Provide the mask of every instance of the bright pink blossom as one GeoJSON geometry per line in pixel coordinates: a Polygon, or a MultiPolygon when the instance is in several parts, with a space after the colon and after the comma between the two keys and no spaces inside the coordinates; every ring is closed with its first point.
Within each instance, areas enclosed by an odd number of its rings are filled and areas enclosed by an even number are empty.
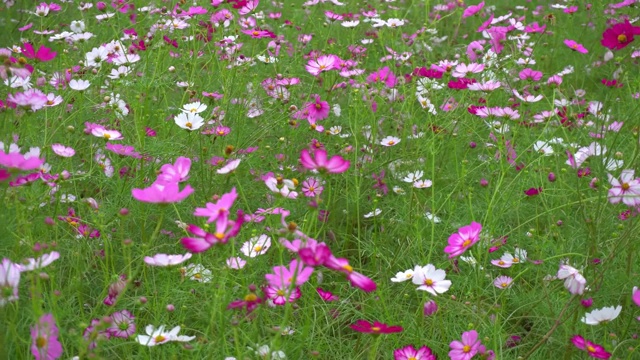
{"type": "Polygon", "coordinates": [[[470,360],[479,352],[481,344],[480,340],[478,338],[478,334],[476,330],[472,330],[464,333],[462,335],[461,341],[452,341],[450,344],[451,351],[448,354],[451,360],[470,360]]]}
{"type": "Polygon", "coordinates": [[[568,47],[573,50],[584,54],[588,53],[588,50],[581,44],[576,42],[576,41],[568,39],[564,39],[564,44],[568,47]]]}
{"type": "Polygon", "coordinates": [[[466,18],[474,15],[484,8],[485,2],[483,1],[477,5],[470,5],[465,9],[463,13],[462,18],[466,18]]]}
{"type": "Polygon", "coordinates": [[[28,43],[24,43],[22,47],[22,55],[27,58],[32,59],[36,59],[40,61],[45,62],[55,59],[57,53],[46,47],[41,44],[39,48],[36,52],[32,44],[28,43]]]}
{"type": "Polygon", "coordinates": [[[591,357],[599,359],[609,359],[612,355],[606,351],[602,346],[591,342],[585,339],[581,335],[576,335],[571,338],[571,342],[579,349],[584,351],[591,357]]]}
{"type": "Polygon", "coordinates": [[[458,232],[451,235],[448,240],[449,245],[445,247],[444,251],[449,254],[449,258],[453,258],[462,254],[470,247],[474,244],[479,241],[479,235],[482,229],[481,224],[474,222],[470,223],[472,224],[459,228],[458,232]]]}
{"type": "Polygon", "coordinates": [[[640,27],[632,25],[629,20],[625,20],[624,22],[618,23],[607,29],[603,32],[602,37],[601,44],[606,47],[612,50],[619,50],[625,47],[633,41],[635,35],[640,35],[640,27]]]}
{"type": "Polygon", "coordinates": [[[230,213],[230,209],[237,198],[237,193],[235,187],[228,193],[225,193],[215,204],[211,203],[206,203],[205,208],[196,208],[193,215],[198,216],[208,217],[207,223],[213,222],[220,218],[227,219],[230,213]]]}
{"type": "Polygon", "coordinates": [[[386,324],[376,321],[372,323],[365,320],[357,320],[359,321],[349,326],[354,330],[362,333],[381,334],[398,333],[403,331],[402,326],[390,326],[386,324]]]}
{"type": "Polygon", "coordinates": [[[308,149],[302,149],[300,157],[300,161],[303,167],[307,169],[314,170],[324,173],[343,173],[349,168],[350,162],[338,155],[331,157],[331,159],[327,159],[327,153],[325,149],[314,148],[314,157],[312,158],[308,149]]]}
{"type": "Polygon", "coordinates": [[[411,344],[402,348],[394,350],[394,360],[437,360],[436,356],[429,347],[423,346],[418,349],[414,348],[411,344]]]}
{"type": "Polygon", "coordinates": [[[181,191],[177,182],[171,183],[157,181],[149,187],[144,189],[132,188],[132,196],[138,201],[150,203],[171,203],[180,202],[190,195],[194,190],[189,184],[181,191]]]}
{"type": "Polygon", "coordinates": [[[31,347],[31,351],[36,360],[52,360],[60,358],[62,356],[63,350],[62,346],[58,339],[58,329],[52,314],[44,314],[39,319],[37,324],[31,328],[31,336],[33,341],[31,347]]]}

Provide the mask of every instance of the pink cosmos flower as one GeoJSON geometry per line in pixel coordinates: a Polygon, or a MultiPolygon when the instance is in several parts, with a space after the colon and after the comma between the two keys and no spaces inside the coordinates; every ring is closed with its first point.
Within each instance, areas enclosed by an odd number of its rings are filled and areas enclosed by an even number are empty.
{"type": "Polygon", "coordinates": [[[52,251],[52,252],[44,254],[37,258],[30,258],[26,259],[26,261],[21,264],[16,264],[21,272],[30,271],[43,268],[49,265],[59,258],[60,254],[56,251],[52,251]]]}
{"type": "Polygon", "coordinates": [[[39,169],[46,159],[38,157],[40,153],[39,149],[35,148],[24,154],[20,154],[18,147],[9,150],[9,153],[5,153],[4,149],[0,148],[0,166],[12,169],[26,171],[39,169]]]}
{"type": "Polygon", "coordinates": [[[115,153],[119,155],[124,156],[132,157],[138,159],[142,157],[138,152],[136,152],[134,147],[126,145],[110,143],[107,143],[105,147],[106,149],[115,153]]]}
{"type": "Polygon", "coordinates": [[[181,191],[177,182],[171,183],[157,181],[149,187],[144,189],[132,188],[132,196],[138,201],[150,203],[163,203],[161,204],[180,202],[193,193],[195,191],[189,184],[181,191]]]}
{"type": "Polygon", "coordinates": [[[524,30],[525,33],[544,33],[544,32],[546,28],[546,24],[545,24],[541,26],[536,22],[533,23],[528,25],[527,25],[524,30]]]}
{"type": "Polygon", "coordinates": [[[22,55],[27,58],[32,59],[36,59],[43,62],[47,62],[52,60],[56,58],[57,53],[46,47],[41,44],[39,48],[36,52],[32,44],[28,43],[24,43],[22,47],[22,55]]]}
{"type": "Polygon", "coordinates": [[[542,78],[543,74],[542,72],[533,70],[534,69],[526,68],[519,73],[519,78],[522,80],[538,81],[542,78]]]}
{"type": "Polygon", "coordinates": [[[494,286],[500,289],[506,289],[510,287],[513,281],[514,280],[510,277],[506,276],[498,276],[494,281],[494,286]]]}
{"type": "Polygon", "coordinates": [[[301,290],[297,287],[292,288],[283,286],[267,285],[269,286],[264,287],[263,291],[267,299],[271,299],[275,305],[281,306],[286,304],[286,302],[292,303],[299,299],[301,295],[301,290]]]}
{"type": "Polygon", "coordinates": [[[300,161],[303,167],[323,173],[343,173],[349,168],[350,162],[338,155],[331,157],[331,159],[327,159],[327,153],[325,149],[314,148],[314,157],[312,158],[308,149],[302,149],[300,157],[300,161]]]}
{"type": "Polygon", "coordinates": [[[310,102],[305,105],[305,109],[307,114],[307,119],[310,121],[317,121],[325,119],[329,116],[330,107],[328,102],[322,101],[319,95],[315,95],[315,102],[310,102]]]}
{"type": "Polygon", "coordinates": [[[189,177],[189,173],[191,164],[191,159],[184,157],[178,157],[174,164],[165,164],[160,168],[161,173],[156,180],[159,181],[169,183],[174,183],[182,182],[186,181],[189,177]]]}
{"type": "Polygon", "coordinates": [[[565,279],[565,284],[564,282],[565,287],[570,293],[575,295],[579,295],[583,294],[586,286],[586,279],[582,276],[578,270],[566,264],[561,264],[557,276],[558,279],[565,279]]]}
{"type": "Polygon", "coordinates": [[[310,277],[314,270],[312,267],[307,267],[301,262],[295,259],[290,262],[288,269],[286,266],[279,266],[273,267],[273,274],[269,273],[264,276],[270,286],[283,287],[300,286],[309,280],[310,277]]]}
{"type": "Polygon", "coordinates": [[[111,315],[110,317],[112,321],[110,326],[107,328],[107,332],[112,336],[126,339],[132,336],[136,332],[136,327],[134,321],[135,317],[127,310],[121,310],[111,315]]]}
{"type": "Polygon", "coordinates": [[[386,324],[376,321],[372,323],[365,320],[357,320],[359,321],[349,326],[354,330],[362,333],[381,334],[398,333],[403,331],[402,326],[390,326],[386,324]]]}
{"type": "Polygon", "coordinates": [[[634,40],[634,35],[640,35],[640,27],[632,25],[629,20],[625,20],[624,22],[618,23],[607,29],[603,32],[602,37],[601,44],[606,47],[612,50],[619,50],[625,47],[634,40]]]}
{"type": "Polygon", "coordinates": [[[335,295],[328,291],[323,290],[323,289],[319,287],[315,289],[319,295],[323,300],[327,302],[331,302],[339,300],[338,296],[335,295]]]}
{"type": "Polygon", "coordinates": [[[434,300],[430,300],[430,301],[424,303],[423,308],[423,315],[426,316],[431,316],[435,314],[438,310],[438,306],[436,302],[434,300]]]}
{"type": "Polygon", "coordinates": [[[323,264],[332,254],[330,249],[324,242],[318,243],[315,240],[310,242],[311,238],[306,244],[306,245],[298,250],[298,254],[300,258],[306,265],[313,266],[318,266],[323,264]]]}
{"type": "Polygon", "coordinates": [[[578,335],[576,335],[571,338],[571,342],[579,349],[585,351],[591,357],[599,359],[609,359],[612,355],[606,351],[602,346],[591,342],[578,335]]]}
{"type": "Polygon", "coordinates": [[[339,271],[345,273],[352,286],[357,287],[361,289],[366,292],[371,292],[376,290],[376,283],[369,278],[353,270],[349,263],[347,259],[341,258],[337,258],[331,254],[323,264],[323,265],[333,270],[339,271]]]}
{"type": "Polygon", "coordinates": [[[448,354],[451,360],[470,360],[478,353],[480,349],[481,343],[478,338],[478,334],[476,330],[472,330],[464,333],[462,335],[461,341],[454,341],[450,343],[451,350],[448,354]]]}
{"type": "Polygon", "coordinates": [[[20,273],[21,275],[20,267],[16,264],[13,263],[5,257],[0,265],[0,307],[4,306],[6,303],[16,301],[18,298],[18,287],[20,280],[20,273]]]}
{"type": "Polygon", "coordinates": [[[335,55],[323,55],[315,59],[309,60],[306,66],[305,64],[305,68],[311,75],[318,76],[321,72],[333,70],[335,68],[335,64],[340,61],[339,57],[335,55]]]}
{"type": "Polygon", "coordinates": [[[31,347],[31,351],[36,360],[51,360],[61,358],[63,351],[62,346],[58,339],[58,329],[52,314],[48,313],[41,316],[35,326],[31,328],[31,336],[33,341],[31,347]]]}
{"type": "Polygon", "coordinates": [[[75,151],[72,147],[67,147],[61,144],[52,144],[52,149],[54,153],[60,156],[65,157],[71,157],[75,155],[75,151]]]}
{"type": "Polygon", "coordinates": [[[245,34],[249,35],[253,38],[262,38],[267,37],[272,38],[276,38],[275,34],[267,30],[257,29],[258,28],[251,30],[252,29],[246,30],[240,30],[245,34]]]}
{"type": "Polygon", "coordinates": [[[315,197],[320,196],[324,188],[322,184],[318,179],[311,177],[302,182],[302,192],[304,196],[309,197],[315,197]]]}
{"type": "Polygon", "coordinates": [[[367,78],[367,83],[371,83],[384,82],[387,87],[392,88],[397,84],[397,78],[390,69],[390,68],[385,66],[381,69],[371,74],[367,78]]]}
{"type": "Polygon", "coordinates": [[[485,65],[484,64],[472,63],[468,65],[463,63],[457,65],[456,66],[452,73],[452,76],[458,78],[463,78],[467,76],[468,74],[473,73],[479,73],[483,71],[485,67],[485,65]]]}
{"type": "Polygon", "coordinates": [[[219,218],[227,219],[230,213],[229,209],[233,206],[233,204],[237,198],[236,188],[234,187],[229,193],[225,193],[215,204],[211,203],[206,203],[205,208],[196,208],[193,214],[195,216],[199,216],[208,217],[207,222],[208,223],[214,222],[219,218]]]}
{"type": "Polygon", "coordinates": [[[154,266],[162,266],[162,267],[180,264],[192,257],[192,253],[187,253],[183,255],[181,254],[175,255],[161,254],[157,254],[152,257],[147,256],[144,258],[144,262],[149,265],[154,266]]]}
{"type": "Polygon", "coordinates": [[[477,5],[470,5],[465,9],[463,13],[462,18],[466,18],[474,15],[484,8],[485,2],[483,1],[477,5]]]}
{"type": "Polygon", "coordinates": [[[233,221],[220,217],[216,219],[216,226],[213,234],[206,231],[194,225],[189,225],[186,230],[196,237],[186,237],[181,239],[181,242],[186,249],[196,253],[205,251],[214,245],[227,243],[230,238],[234,237],[239,233],[241,226],[244,222],[244,217],[242,211],[238,210],[236,221],[233,221]]]}
{"type": "Polygon", "coordinates": [[[394,350],[394,360],[437,360],[436,356],[429,347],[423,346],[418,349],[414,348],[411,344],[402,348],[394,350]]]}
{"type": "Polygon", "coordinates": [[[622,170],[619,181],[610,174],[607,174],[612,187],[608,192],[608,196],[610,203],[615,204],[621,201],[626,205],[635,207],[640,205],[640,178],[634,178],[634,170],[632,169],[622,170]]]}
{"type": "Polygon", "coordinates": [[[568,47],[573,50],[584,54],[588,53],[588,50],[581,44],[580,44],[573,40],[568,39],[564,39],[564,44],[568,47]]]}
{"type": "Polygon", "coordinates": [[[470,225],[464,226],[459,229],[458,232],[451,235],[448,240],[449,245],[445,247],[444,251],[449,254],[449,258],[453,258],[462,254],[472,245],[479,241],[479,235],[482,229],[482,225],[473,221],[470,225]]]}
{"type": "Polygon", "coordinates": [[[122,135],[119,131],[113,130],[108,130],[101,126],[97,126],[99,127],[95,127],[91,130],[91,134],[97,137],[101,137],[105,139],[106,140],[119,140],[123,139],[122,135]]]}

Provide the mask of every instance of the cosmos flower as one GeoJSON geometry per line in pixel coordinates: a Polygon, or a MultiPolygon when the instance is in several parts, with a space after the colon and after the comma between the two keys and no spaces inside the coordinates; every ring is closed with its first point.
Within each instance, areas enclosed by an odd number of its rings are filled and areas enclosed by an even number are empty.
{"type": "Polygon", "coordinates": [[[31,336],[33,341],[31,347],[31,351],[36,360],[52,360],[60,358],[63,352],[62,344],[58,341],[58,330],[53,315],[49,313],[41,316],[35,326],[31,328],[31,336]]]}
{"type": "Polygon", "coordinates": [[[622,309],[622,306],[618,306],[616,307],[605,307],[600,309],[596,309],[586,314],[581,320],[584,323],[590,325],[598,325],[602,323],[606,323],[611,321],[618,317],[622,309]]]}
{"type": "Polygon", "coordinates": [[[612,50],[619,50],[624,48],[634,40],[634,35],[640,35],[640,27],[632,25],[628,20],[623,21],[625,22],[615,24],[603,32],[602,37],[601,44],[606,47],[612,50]]]}
{"type": "Polygon", "coordinates": [[[578,335],[576,335],[571,338],[571,342],[579,349],[585,351],[590,357],[600,359],[609,359],[612,355],[606,351],[602,346],[591,342],[578,335]]]}
{"type": "Polygon", "coordinates": [[[403,331],[402,326],[390,326],[386,324],[376,321],[372,323],[365,320],[357,320],[359,321],[349,326],[354,330],[362,333],[381,334],[398,333],[403,331]]]}
{"type": "Polygon", "coordinates": [[[429,347],[423,346],[417,349],[411,345],[406,345],[408,346],[394,350],[393,354],[394,356],[394,360],[437,360],[436,356],[429,347]]]}
{"type": "Polygon", "coordinates": [[[147,346],[154,346],[162,344],[173,341],[182,342],[187,342],[195,339],[195,336],[190,336],[178,335],[180,331],[181,327],[177,326],[169,331],[165,331],[165,325],[162,325],[156,328],[152,325],[148,325],[145,329],[146,335],[137,335],[136,340],[139,344],[147,346]]]}
{"type": "Polygon", "coordinates": [[[479,235],[482,229],[481,224],[474,222],[470,223],[472,224],[459,228],[458,232],[451,235],[448,240],[448,245],[445,247],[444,252],[449,254],[449,258],[453,258],[462,254],[470,247],[474,244],[479,241],[479,235]]]}
{"type": "Polygon", "coordinates": [[[414,284],[419,285],[417,289],[426,291],[435,296],[439,294],[448,291],[452,283],[450,280],[445,280],[446,272],[441,269],[436,269],[434,265],[430,264],[423,267],[418,265],[415,267],[413,276],[411,280],[414,284]]]}

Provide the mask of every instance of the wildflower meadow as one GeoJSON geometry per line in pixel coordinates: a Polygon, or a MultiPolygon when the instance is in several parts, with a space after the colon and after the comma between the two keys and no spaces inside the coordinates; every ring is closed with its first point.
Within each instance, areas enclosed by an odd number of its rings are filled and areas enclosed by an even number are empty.
{"type": "Polygon", "coordinates": [[[399,360],[544,359],[640,359],[640,1],[578,0],[87,0],[0,1],[0,359],[392,359],[399,360]]]}

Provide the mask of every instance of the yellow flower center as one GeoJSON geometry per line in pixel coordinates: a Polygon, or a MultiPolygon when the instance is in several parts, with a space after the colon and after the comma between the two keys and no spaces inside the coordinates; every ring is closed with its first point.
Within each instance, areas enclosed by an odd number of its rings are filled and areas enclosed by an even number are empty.
{"type": "Polygon", "coordinates": [[[257,300],[258,298],[255,294],[251,293],[244,297],[244,300],[247,302],[253,302],[257,300]]]}
{"type": "Polygon", "coordinates": [[[103,134],[103,137],[108,140],[109,138],[110,140],[111,135],[107,133],[103,134]]]}
{"type": "Polygon", "coordinates": [[[622,44],[622,43],[626,43],[627,41],[628,40],[626,35],[622,34],[619,34],[617,38],[618,42],[622,44]]]}
{"type": "Polygon", "coordinates": [[[504,282],[502,284],[501,282],[501,287],[506,288],[508,285],[508,283],[504,282]]]}
{"type": "Polygon", "coordinates": [[[260,33],[257,31],[253,31],[252,34],[254,36],[259,36],[260,33]]]}
{"type": "Polygon", "coordinates": [[[506,263],[502,260],[501,260],[499,261],[498,262],[499,265],[503,265],[506,263]]]}
{"type": "Polygon", "coordinates": [[[192,124],[191,122],[188,122],[184,125],[188,128],[191,129],[193,125],[192,124]]]}
{"type": "Polygon", "coordinates": [[[377,333],[378,332],[382,329],[379,327],[372,327],[371,329],[372,331],[377,333]]]}
{"type": "Polygon", "coordinates": [[[342,266],[343,269],[350,273],[354,270],[353,269],[350,265],[347,264],[347,265],[342,266]]]}
{"type": "Polygon", "coordinates": [[[156,343],[160,343],[165,341],[166,339],[167,338],[162,335],[159,335],[155,337],[154,340],[156,343]]]}
{"type": "Polygon", "coordinates": [[[283,290],[279,290],[276,292],[278,296],[283,296],[285,295],[285,291],[283,290]]]}
{"type": "Polygon", "coordinates": [[[202,277],[203,276],[199,273],[197,273],[192,276],[197,279],[201,279],[202,277]]]}
{"type": "Polygon", "coordinates": [[[225,235],[226,234],[220,233],[215,233],[214,236],[219,240],[220,240],[224,239],[225,235]]]}
{"type": "Polygon", "coordinates": [[[467,345],[464,345],[462,351],[465,353],[469,353],[471,350],[471,346],[467,345]]]}
{"type": "Polygon", "coordinates": [[[586,348],[587,352],[592,353],[596,352],[596,350],[593,346],[589,345],[586,348]]]}
{"type": "Polygon", "coordinates": [[[38,348],[42,348],[46,346],[47,344],[47,339],[44,337],[41,336],[37,337],[37,338],[35,342],[38,348]]]}
{"type": "Polygon", "coordinates": [[[254,251],[256,252],[260,252],[263,248],[263,247],[259,245],[255,245],[257,246],[254,246],[254,251]]]}
{"type": "Polygon", "coordinates": [[[394,145],[395,143],[395,141],[391,140],[388,142],[388,145],[394,145]]]}
{"type": "Polygon", "coordinates": [[[621,186],[622,190],[626,191],[629,190],[630,186],[628,183],[623,183],[621,186]]]}
{"type": "Polygon", "coordinates": [[[471,244],[471,240],[468,239],[466,240],[462,243],[462,247],[466,247],[470,245],[471,244]]]}

